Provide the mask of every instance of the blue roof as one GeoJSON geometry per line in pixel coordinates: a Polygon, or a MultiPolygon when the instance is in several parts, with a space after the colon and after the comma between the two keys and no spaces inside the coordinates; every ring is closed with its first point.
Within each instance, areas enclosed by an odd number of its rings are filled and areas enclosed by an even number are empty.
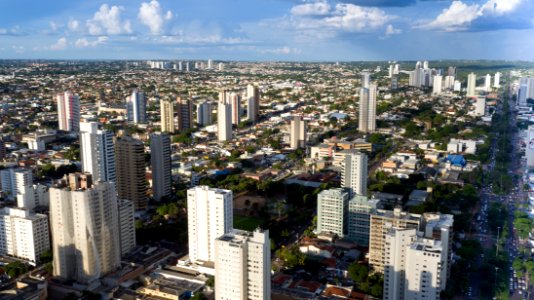
{"type": "Polygon", "coordinates": [[[466,165],[466,161],[464,157],[461,155],[454,155],[450,154],[452,155],[448,155],[447,160],[450,161],[451,164],[456,166],[460,166],[464,167],[466,165]]]}

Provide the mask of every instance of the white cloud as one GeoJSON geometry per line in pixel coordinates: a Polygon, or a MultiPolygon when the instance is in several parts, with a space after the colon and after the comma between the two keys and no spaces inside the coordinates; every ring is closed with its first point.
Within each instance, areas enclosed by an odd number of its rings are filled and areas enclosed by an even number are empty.
{"type": "Polygon", "coordinates": [[[89,32],[92,35],[110,34],[111,35],[130,33],[132,32],[130,22],[127,20],[123,22],[121,19],[121,12],[123,8],[119,6],[111,6],[111,7],[107,4],[103,4],[100,8],[94,15],[92,19],[87,20],[86,24],[89,32]]]}
{"type": "Polygon", "coordinates": [[[399,29],[393,27],[393,25],[389,24],[388,24],[386,28],[385,34],[388,36],[388,35],[392,35],[399,34],[403,31],[399,29]]]}
{"type": "Polygon", "coordinates": [[[53,50],[63,50],[67,48],[67,39],[64,37],[60,38],[59,38],[56,43],[50,46],[50,49],[53,50]]]}
{"type": "Polygon", "coordinates": [[[52,21],[49,24],[52,32],[54,32],[58,30],[59,26],[56,22],[52,21]]]}
{"type": "Polygon", "coordinates": [[[480,7],[478,4],[474,4],[470,5],[466,4],[461,1],[453,1],[449,7],[444,9],[443,10],[440,15],[438,15],[436,19],[419,27],[425,29],[435,29],[447,31],[453,31],[464,30],[476,19],[480,16],[480,7]]]}
{"type": "Polygon", "coordinates": [[[67,25],[69,30],[73,31],[77,31],[79,28],[79,21],[78,21],[75,19],[70,19],[67,25]]]}
{"type": "Polygon", "coordinates": [[[524,1],[522,0],[488,0],[481,8],[481,13],[487,13],[485,12],[501,15],[511,12],[515,11],[519,5],[524,1]]]}
{"type": "Polygon", "coordinates": [[[172,19],[173,15],[171,11],[167,11],[164,16],[161,7],[158,1],[153,0],[149,3],[143,2],[139,9],[138,17],[141,22],[148,27],[152,34],[160,34],[163,32],[164,22],[172,19]]]}
{"type": "Polygon", "coordinates": [[[387,15],[383,10],[373,7],[363,7],[351,4],[341,3],[343,4],[337,4],[332,16],[325,19],[326,23],[330,26],[352,32],[361,31],[365,29],[375,29],[384,25],[387,21],[391,19],[391,16],[387,15]]]}
{"type": "Polygon", "coordinates": [[[293,7],[292,6],[291,13],[292,15],[303,16],[314,16],[325,15],[329,13],[331,7],[330,6],[327,2],[317,2],[313,3],[308,3],[297,5],[293,7]]]}
{"type": "Polygon", "coordinates": [[[258,50],[259,53],[264,54],[273,54],[280,55],[299,54],[303,52],[300,49],[296,48],[291,48],[287,46],[283,46],[285,47],[270,49],[262,49],[258,50]]]}
{"type": "Polygon", "coordinates": [[[108,40],[108,37],[106,36],[101,36],[96,39],[97,40],[91,41],[90,41],[86,38],[79,38],[75,43],[75,47],[80,48],[90,47],[94,47],[98,45],[102,44],[108,40]]]}

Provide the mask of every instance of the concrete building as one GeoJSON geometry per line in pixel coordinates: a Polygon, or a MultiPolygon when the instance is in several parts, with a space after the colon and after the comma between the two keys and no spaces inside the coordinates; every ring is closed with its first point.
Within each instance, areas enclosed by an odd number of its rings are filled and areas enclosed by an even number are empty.
{"type": "Polygon", "coordinates": [[[370,93],[369,88],[363,88],[363,86],[360,90],[359,107],[359,124],[358,128],[360,132],[366,133],[368,130],[368,123],[369,103],[369,99],[370,93]]]}
{"type": "Polygon", "coordinates": [[[175,133],[174,110],[174,103],[171,101],[164,100],[160,100],[160,114],[161,132],[175,133]]]}
{"type": "Polygon", "coordinates": [[[42,214],[31,214],[29,210],[18,208],[5,208],[0,209],[0,255],[7,255],[23,259],[34,265],[38,263],[42,254],[50,249],[48,217],[42,214]]]}
{"type": "Polygon", "coordinates": [[[115,155],[113,139],[114,137],[113,132],[105,130],[98,129],[98,123],[94,122],[82,122],[80,125],[80,148],[82,171],[90,173],[95,181],[116,181],[116,174],[115,155]]]}
{"type": "Polygon", "coordinates": [[[53,267],[53,275],[63,280],[74,280],[80,283],[89,284],[107,273],[115,270],[120,265],[120,241],[116,192],[113,182],[100,182],[93,184],[90,174],[73,173],[59,183],[55,187],[50,189],[50,216],[52,235],[52,250],[54,254],[53,267]]]}
{"type": "Polygon", "coordinates": [[[366,72],[365,72],[361,74],[362,78],[361,77],[362,88],[369,88],[370,84],[370,74],[366,72]]]}
{"type": "Polygon", "coordinates": [[[258,85],[257,87],[257,85],[248,84],[247,87],[246,96],[247,94],[247,119],[252,122],[254,123],[257,121],[259,114],[259,98],[260,98],[258,85]]]}
{"type": "Polygon", "coordinates": [[[223,235],[215,240],[216,255],[215,268],[215,299],[222,300],[234,299],[237,300],[266,300],[271,299],[271,261],[269,232],[257,229],[253,232],[234,230],[223,235]]]}
{"type": "Polygon", "coordinates": [[[367,155],[357,150],[352,149],[343,151],[345,154],[345,160],[342,166],[341,175],[341,186],[351,189],[352,194],[361,195],[367,195],[367,188],[368,160],[367,155]]]}
{"type": "Polygon", "coordinates": [[[494,82],[493,87],[498,88],[500,88],[500,78],[501,74],[502,73],[499,72],[495,73],[494,78],[494,82]]]}
{"type": "Polygon", "coordinates": [[[31,169],[17,168],[10,168],[6,169],[0,170],[0,186],[3,193],[6,199],[12,200],[16,199],[18,195],[24,192],[26,186],[31,186],[33,183],[33,175],[31,169]]]}
{"type": "Polygon", "coordinates": [[[368,199],[368,197],[361,195],[356,195],[348,202],[348,225],[347,236],[349,240],[356,242],[359,246],[368,247],[369,243],[370,222],[371,214],[375,213],[377,208],[378,200],[372,199],[368,199]]]}
{"type": "Polygon", "coordinates": [[[193,128],[193,113],[192,100],[179,97],[177,99],[178,125],[178,131],[182,131],[193,128]]]}
{"type": "Polygon", "coordinates": [[[433,94],[436,95],[440,94],[442,91],[442,87],[443,79],[441,75],[435,75],[433,78],[433,94]]]}
{"type": "Polygon", "coordinates": [[[0,160],[2,160],[6,157],[6,153],[7,154],[5,145],[4,141],[0,139],[0,160]]]}
{"type": "Polygon", "coordinates": [[[204,186],[198,186],[188,190],[187,195],[189,259],[193,262],[215,262],[215,239],[231,231],[233,227],[233,195],[231,190],[214,189],[204,186]]]}
{"type": "Polygon", "coordinates": [[[290,148],[292,149],[305,148],[307,141],[307,122],[300,116],[293,116],[290,123],[290,148]]]}
{"type": "Polygon", "coordinates": [[[231,114],[232,124],[238,126],[241,121],[241,116],[243,113],[241,99],[241,95],[236,92],[231,92],[227,94],[228,100],[228,101],[231,105],[231,114]]]}
{"type": "Polygon", "coordinates": [[[417,239],[417,229],[413,228],[402,228],[400,229],[390,228],[385,236],[385,244],[386,246],[384,260],[385,265],[384,270],[384,287],[383,298],[389,300],[398,300],[419,299],[417,298],[404,298],[404,293],[407,284],[406,277],[406,253],[410,246],[417,239]]]}
{"type": "Polygon", "coordinates": [[[160,133],[154,133],[150,135],[151,142],[150,145],[151,157],[152,179],[152,186],[153,196],[156,201],[160,201],[162,197],[171,195],[172,189],[171,159],[171,153],[170,138],[168,135],[160,133]]]}
{"type": "Polygon", "coordinates": [[[400,208],[396,208],[392,211],[386,210],[377,210],[376,213],[371,215],[370,224],[369,249],[369,263],[373,270],[382,273],[384,272],[384,267],[386,263],[386,259],[385,255],[386,251],[386,244],[385,237],[391,228],[398,229],[414,229],[419,230],[422,219],[421,215],[402,212],[400,208]]]}
{"type": "Polygon", "coordinates": [[[376,116],[377,94],[378,92],[377,85],[373,83],[374,84],[370,84],[369,89],[368,107],[367,122],[367,132],[371,133],[376,131],[376,116]]]}
{"type": "Polygon", "coordinates": [[[146,113],[146,101],[144,93],[137,90],[134,90],[131,95],[127,98],[126,102],[127,116],[127,120],[135,124],[146,124],[147,120],[146,113]]]}
{"type": "Polygon", "coordinates": [[[232,105],[228,101],[227,96],[227,92],[223,90],[219,94],[218,108],[217,112],[218,124],[217,131],[218,129],[218,141],[227,141],[232,139],[232,105]]]}
{"type": "Polygon", "coordinates": [[[472,97],[476,96],[476,82],[477,78],[476,74],[472,73],[469,73],[467,79],[467,91],[466,96],[468,97],[472,97]]]}
{"type": "Polygon", "coordinates": [[[475,115],[478,116],[483,116],[485,115],[486,105],[486,97],[482,96],[478,96],[476,100],[475,107],[475,115]]]}
{"type": "Polygon", "coordinates": [[[197,122],[199,126],[206,126],[211,124],[212,122],[212,110],[211,105],[209,102],[203,101],[197,105],[197,122]]]}
{"type": "Polygon", "coordinates": [[[49,206],[49,196],[48,187],[44,185],[40,184],[35,184],[33,185],[29,185],[23,186],[22,190],[18,193],[16,197],[17,203],[17,207],[29,210],[32,210],[38,206],[47,207],[49,206]]]}
{"type": "Polygon", "coordinates": [[[485,77],[484,89],[486,92],[490,92],[492,87],[491,82],[491,75],[489,74],[488,73],[485,77]]]}
{"type": "Polygon", "coordinates": [[[68,91],[57,94],[56,97],[57,104],[58,118],[59,130],[67,131],[72,132],[76,132],[79,130],[80,116],[80,103],[78,95],[72,93],[68,91]]]}
{"type": "Polygon", "coordinates": [[[122,199],[117,199],[118,212],[119,238],[120,247],[121,253],[121,257],[127,254],[134,249],[136,245],[135,224],[135,219],[134,215],[135,211],[134,205],[131,201],[122,199]]]}
{"type": "Polygon", "coordinates": [[[122,199],[126,199],[133,202],[136,210],[141,210],[146,208],[148,203],[146,175],[145,168],[145,156],[143,143],[139,140],[129,137],[124,137],[117,140],[115,148],[116,152],[116,168],[117,174],[116,178],[118,197],[122,199]]]}
{"type": "Polygon", "coordinates": [[[323,232],[337,234],[340,238],[344,237],[347,231],[348,210],[348,206],[350,194],[350,190],[339,188],[333,188],[335,189],[324,190],[318,194],[317,201],[317,232],[321,234],[323,232]]]}

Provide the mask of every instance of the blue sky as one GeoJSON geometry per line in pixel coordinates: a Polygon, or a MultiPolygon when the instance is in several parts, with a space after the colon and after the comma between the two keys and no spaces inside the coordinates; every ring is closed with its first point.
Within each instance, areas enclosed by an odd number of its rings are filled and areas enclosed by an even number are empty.
{"type": "Polygon", "coordinates": [[[292,60],[323,61],[446,59],[483,59],[534,60],[534,0],[465,0],[459,1],[437,0],[160,0],[82,0],[0,0],[0,58],[104,59],[216,59],[227,60],[292,60]]]}

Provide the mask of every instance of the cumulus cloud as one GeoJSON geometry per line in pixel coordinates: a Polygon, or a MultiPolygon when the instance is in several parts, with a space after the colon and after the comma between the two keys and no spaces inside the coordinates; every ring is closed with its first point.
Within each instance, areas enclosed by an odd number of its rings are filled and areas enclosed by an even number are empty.
{"type": "Polygon", "coordinates": [[[81,38],[77,39],[74,45],[78,48],[93,47],[102,44],[108,40],[108,37],[106,36],[100,36],[95,40],[91,41],[86,38],[81,38]]]}
{"type": "Polygon", "coordinates": [[[52,21],[49,24],[52,32],[54,32],[58,30],[60,26],[56,22],[52,21]]]}
{"type": "Polygon", "coordinates": [[[326,2],[316,2],[314,3],[308,3],[297,5],[293,7],[292,6],[291,13],[293,15],[304,16],[323,15],[327,14],[330,10],[330,5],[326,2]]]}
{"type": "Polygon", "coordinates": [[[362,31],[365,29],[375,29],[384,25],[387,21],[391,19],[391,16],[387,15],[384,11],[378,8],[374,8],[363,7],[351,4],[345,4],[337,4],[332,14],[332,16],[325,19],[325,23],[330,26],[343,29],[351,32],[362,31]]]}
{"type": "Polygon", "coordinates": [[[262,54],[271,54],[280,55],[299,54],[303,52],[300,49],[296,48],[291,48],[287,46],[283,46],[285,47],[270,49],[259,49],[258,52],[262,54]]]}
{"type": "Polygon", "coordinates": [[[160,34],[163,32],[163,28],[166,21],[170,21],[173,17],[172,11],[167,11],[164,15],[160,5],[158,1],[154,0],[148,3],[143,2],[139,9],[138,17],[141,22],[142,23],[147,26],[152,34],[160,34]]]}
{"type": "Polygon", "coordinates": [[[67,40],[65,37],[62,37],[58,39],[56,43],[50,46],[50,49],[53,50],[62,50],[66,49],[68,45],[67,40]]]}
{"type": "Polygon", "coordinates": [[[392,26],[394,25],[388,24],[385,32],[386,36],[392,35],[399,34],[403,31],[392,26]]]}
{"type": "Polygon", "coordinates": [[[121,13],[123,10],[123,8],[119,6],[111,6],[111,7],[107,4],[102,4],[101,8],[94,14],[93,19],[87,20],[86,24],[88,30],[91,35],[95,35],[108,34],[112,35],[123,34],[127,34],[132,32],[130,20],[122,21],[121,17],[121,13]]]}
{"type": "Polygon", "coordinates": [[[78,30],[80,25],[78,20],[74,19],[70,19],[67,25],[68,29],[72,31],[76,31],[78,30]]]}
{"type": "Polygon", "coordinates": [[[482,5],[481,10],[480,9],[481,14],[488,13],[492,13],[498,15],[502,15],[511,12],[515,11],[519,5],[524,1],[522,0],[490,0],[486,2],[486,3],[482,5]]]}

